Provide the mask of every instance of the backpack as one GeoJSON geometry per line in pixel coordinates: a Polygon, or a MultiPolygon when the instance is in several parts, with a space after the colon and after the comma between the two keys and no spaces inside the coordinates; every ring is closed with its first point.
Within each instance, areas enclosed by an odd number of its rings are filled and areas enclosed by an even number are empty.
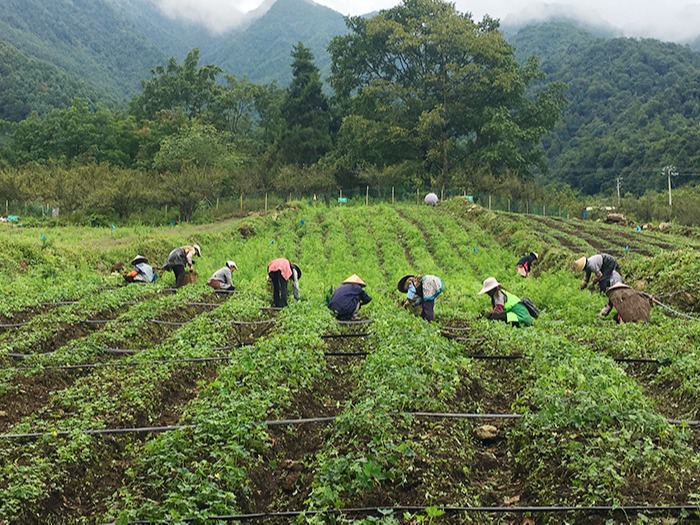
{"type": "Polygon", "coordinates": [[[520,301],[526,308],[533,319],[539,318],[540,313],[539,309],[535,305],[528,297],[522,297],[520,301]]]}

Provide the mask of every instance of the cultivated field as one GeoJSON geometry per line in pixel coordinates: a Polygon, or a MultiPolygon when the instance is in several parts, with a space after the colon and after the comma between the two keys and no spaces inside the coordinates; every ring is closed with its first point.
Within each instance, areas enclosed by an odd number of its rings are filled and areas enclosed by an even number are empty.
{"type": "Polygon", "coordinates": [[[700,324],[694,319],[700,290],[700,240],[694,231],[640,232],[631,227],[491,212],[456,199],[438,206],[300,207],[203,226],[100,229],[0,229],[4,252],[0,271],[0,524],[172,522],[321,523],[673,523],[695,517],[700,497],[700,370],[700,324]],[[617,255],[625,277],[691,319],[655,306],[649,325],[621,325],[594,317],[608,298],[578,288],[580,277],[569,270],[574,259],[602,251],[617,255]],[[152,285],[126,285],[108,268],[139,253],[159,267],[172,247],[197,242],[202,248],[198,283],[173,291],[173,273],[165,273],[152,285]],[[476,317],[489,306],[487,297],[475,295],[488,276],[494,276],[517,295],[530,297],[543,312],[533,328],[517,329],[476,317]],[[431,325],[401,307],[396,283],[405,273],[438,274],[446,284],[431,325]],[[324,305],[329,289],[354,272],[361,276],[373,301],[361,310],[364,323],[338,324],[324,305]],[[280,255],[300,265],[302,300],[281,311],[270,310],[265,265],[280,255]],[[237,261],[236,294],[217,294],[203,284],[228,258],[237,261]],[[515,261],[533,249],[541,258],[529,280],[516,276],[515,261]]]}

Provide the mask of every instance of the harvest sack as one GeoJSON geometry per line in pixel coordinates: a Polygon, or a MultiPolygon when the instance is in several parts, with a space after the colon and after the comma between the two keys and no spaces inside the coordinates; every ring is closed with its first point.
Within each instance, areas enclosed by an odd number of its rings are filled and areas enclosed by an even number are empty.
{"type": "Polygon", "coordinates": [[[628,287],[614,287],[608,288],[607,294],[614,308],[615,308],[623,322],[648,322],[651,308],[651,302],[639,292],[628,287]]]}
{"type": "Polygon", "coordinates": [[[540,314],[539,310],[534,304],[528,297],[521,297],[520,301],[526,308],[533,319],[538,318],[540,314]]]}

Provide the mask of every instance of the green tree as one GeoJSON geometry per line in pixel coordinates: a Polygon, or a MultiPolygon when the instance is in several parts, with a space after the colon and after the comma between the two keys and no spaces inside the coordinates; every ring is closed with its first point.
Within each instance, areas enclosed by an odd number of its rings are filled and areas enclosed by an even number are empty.
{"type": "Polygon", "coordinates": [[[237,187],[245,183],[245,177],[240,168],[243,162],[240,156],[233,151],[223,135],[211,126],[194,124],[173,135],[165,138],[154,160],[154,164],[160,175],[160,184],[163,203],[178,207],[182,220],[189,221],[200,202],[206,199],[215,199],[221,196],[225,187],[237,187]]]}
{"type": "Polygon", "coordinates": [[[33,114],[28,118],[13,127],[9,154],[12,162],[17,165],[32,162],[44,163],[50,160],[60,161],[67,164],[96,163],[106,162],[115,166],[128,167],[134,163],[138,149],[138,139],[137,132],[133,119],[124,117],[104,108],[93,110],[83,99],[75,99],[69,108],[61,110],[54,110],[43,116],[33,114]]]}
{"type": "Polygon", "coordinates": [[[327,99],[323,92],[319,71],[313,61],[313,53],[300,42],[293,49],[292,55],[293,61],[292,65],[293,79],[286,93],[281,112],[286,124],[278,145],[280,160],[284,163],[309,166],[317,162],[331,147],[331,135],[330,130],[331,116],[327,99]]]}
{"type": "Polygon", "coordinates": [[[516,62],[513,49],[505,41],[496,21],[488,17],[476,24],[469,14],[458,13],[453,4],[438,0],[405,0],[401,5],[381,12],[372,18],[352,17],[347,20],[351,33],[333,39],[329,47],[333,62],[331,83],[339,98],[352,98],[351,114],[345,118],[341,129],[342,145],[337,154],[356,160],[364,157],[372,163],[389,164],[415,162],[432,182],[450,184],[452,172],[487,170],[497,174],[509,172],[527,176],[542,160],[541,137],[556,124],[564,102],[562,85],[548,85],[532,98],[525,95],[528,85],[543,76],[537,62],[532,60],[522,67],[516,62]]]}
{"type": "Polygon", "coordinates": [[[130,101],[130,112],[140,120],[153,120],[160,111],[181,112],[190,117],[203,117],[214,104],[215,99],[219,96],[221,88],[215,81],[222,70],[218,66],[208,65],[198,67],[199,57],[199,51],[196,47],[188,53],[182,65],[178,64],[175,58],[171,57],[166,66],[160,65],[151,71],[152,76],[150,80],[143,82],[143,93],[130,101]]]}

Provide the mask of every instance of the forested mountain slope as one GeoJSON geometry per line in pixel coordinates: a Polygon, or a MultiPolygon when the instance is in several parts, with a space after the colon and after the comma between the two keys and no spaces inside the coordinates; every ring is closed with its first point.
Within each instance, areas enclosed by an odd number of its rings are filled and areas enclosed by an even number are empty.
{"type": "Polygon", "coordinates": [[[75,96],[94,101],[104,98],[104,93],[98,94],[96,90],[86,84],[60,71],[49,63],[27,56],[9,44],[0,40],[0,120],[16,122],[24,119],[33,111],[43,114],[51,109],[68,107],[75,96]]]}
{"type": "Polygon", "coordinates": [[[151,42],[137,33],[132,25],[126,20],[104,0],[19,0],[0,0],[0,34],[2,39],[8,42],[27,55],[50,63],[74,77],[88,82],[107,94],[113,102],[122,102],[140,89],[140,83],[154,65],[162,63],[166,55],[151,42]]]}
{"type": "Polygon", "coordinates": [[[696,123],[700,115],[700,93],[697,83],[700,73],[700,55],[686,47],[651,39],[599,38],[570,26],[545,24],[525,28],[511,40],[521,57],[533,54],[540,56],[548,81],[561,81],[567,84],[570,104],[556,129],[546,141],[551,180],[561,180],[589,194],[614,187],[618,176],[624,177],[624,189],[638,194],[648,189],[661,189],[666,181],[660,170],[666,164],[676,164],[681,174],[676,183],[684,182],[683,173],[687,174],[698,161],[699,140],[696,123]]]}

